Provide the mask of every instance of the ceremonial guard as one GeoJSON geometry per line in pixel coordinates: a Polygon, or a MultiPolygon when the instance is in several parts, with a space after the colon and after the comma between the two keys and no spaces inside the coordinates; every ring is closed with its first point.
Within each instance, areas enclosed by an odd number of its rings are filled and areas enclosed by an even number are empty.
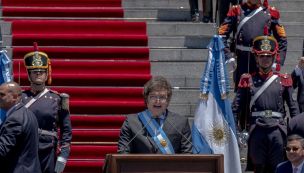
{"type": "MultiPolygon", "coordinates": [[[[298,114],[298,108],[295,101],[292,97],[293,90],[291,77],[289,75],[279,74],[273,71],[272,66],[275,60],[278,48],[278,44],[274,37],[268,36],[257,36],[253,42],[253,53],[254,53],[258,70],[251,75],[247,73],[243,74],[238,85],[238,89],[232,106],[233,112],[238,121],[240,130],[245,129],[247,126],[249,130],[248,149],[248,157],[249,163],[252,162],[255,172],[256,173],[273,173],[277,165],[284,160],[284,146],[286,139],[287,126],[284,120],[286,113],[284,102],[288,105],[291,118],[292,117],[298,114]],[[244,114],[238,114],[242,111],[244,114]]],[[[249,171],[251,166],[251,164],[247,165],[249,171]]]]}
{"type": "Polygon", "coordinates": [[[279,23],[280,15],[279,11],[273,7],[269,7],[267,0],[265,0],[262,4],[261,0],[247,0],[246,2],[239,5],[235,5],[230,8],[224,21],[220,26],[218,31],[219,35],[223,37],[224,44],[226,45],[225,52],[226,59],[230,62],[235,63],[235,59],[232,54],[233,52],[236,56],[236,68],[234,76],[235,87],[236,89],[239,82],[240,76],[244,73],[251,73],[256,71],[256,64],[254,56],[251,51],[252,43],[253,39],[258,36],[262,35],[266,32],[275,37],[279,45],[279,56],[276,57],[276,61],[277,65],[274,65],[277,71],[281,70],[279,66],[284,64],[287,48],[287,40],[285,30],[283,26],[279,23]],[[233,31],[233,39],[230,39],[230,35],[233,31]]]}
{"type": "Polygon", "coordinates": [[[47,88],[45,83],[51,84],[51,63],[47,54],[38,50],[37,43],[34,43],[34,51],[27,53],[24,57],[24,61],[30,83],[30,89],[23,92],[22,97],[23,102],[27,108],[29,108],[36,116],[39,126],[39,148],[39,157],[41,168],[43,173],[59,173],[63,172],[66,163],[70,152],[70,145],[72,137],[72,133],[71,126],[69,108],[69,96],[63,93],[61,94],[47,88]],[[57,134],[58,127],[60,130],[60,134],[57,134]]]}

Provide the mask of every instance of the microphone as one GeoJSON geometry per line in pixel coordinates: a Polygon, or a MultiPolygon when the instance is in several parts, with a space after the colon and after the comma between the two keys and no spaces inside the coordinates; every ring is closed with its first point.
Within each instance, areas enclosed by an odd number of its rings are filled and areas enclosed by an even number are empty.
{"type": "MultiPolygon", "coordinates": [[[[118,153],[124,153],[125,151],[135,138],[140,134],[142,130],[146,128],[152,121],[152,117],[150,117],[149,121],[145,124],[144,125],[139,131],[138,129],[138,131],[131,139],[128,143],[123,145],[123,146],[121,150],[119,146],[118,150],[118,153]]],[[[149,142],[151,143],[150,139],[149,142]]],[[[154,146],[153,144],[152,146],[154,146]]],[[[148,140],[148,137],[147,138],[148,140]]]]}
{"type": "Polygon", "coordinates": [[[193,144],[189,139],[176,128],[173,124],[173,123],[170,122],[169,119],[166,119],[166,123],[167,121],[174,129],[175,130],[184,138],[188,141],[186,142],[189,142],[195,150],[198,154],[200,150],[194,145],[193,144]]]}

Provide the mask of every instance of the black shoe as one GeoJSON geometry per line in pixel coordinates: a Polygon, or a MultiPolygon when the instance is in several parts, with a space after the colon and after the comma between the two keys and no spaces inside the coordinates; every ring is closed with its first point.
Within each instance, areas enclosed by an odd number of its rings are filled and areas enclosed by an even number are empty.
{"type": "Polygon", "coordinates": [[[209,21],[211,21],[210,17],[207,16],[203,16],[202,20],[204,24],[205,23],[209,23],[209,21]]]}
{"type": "Polygon", "coordinates": [[[196,22],[196,23],[200,21],[199,14],[198,13],[194,13],[196,14],[192,15],[192,22],[196,22]]]}

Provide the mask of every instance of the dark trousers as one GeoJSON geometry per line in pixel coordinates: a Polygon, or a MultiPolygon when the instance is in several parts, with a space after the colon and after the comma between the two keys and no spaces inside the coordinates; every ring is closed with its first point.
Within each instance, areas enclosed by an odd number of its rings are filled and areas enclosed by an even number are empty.
{"type": "Polygon", "coordinates": [[[198,2],[198,0],[189,0],[190,8],[190,12],[191,16],[195,14],[195,13],[199,13],[198,2]]]}
{"type": "Polygon", "coordinates": [[[284,146],[286,139],[286,135],[279,127],[265,128],[257,126],[256,126],[254,130],[251,132],[249,140],[249,158],[252,163],[255,173],[274,173],[277,165],[285,160],[285,155],[284,146]]]}
{"type": "Polygon", "coordinates": [[[217,0],[218,12],[218,21],[219,19],[218,23],[221,24],[224,20],[226,17],[230,7],[230,3],[231,5],[235,5],[238,4],[238,0],[217,0]]]}
{"type": "Polygon", "coordinates": [[[212,0],[204,0],[202,1],[203,3],[203,16],[208,17],[211,19],[212,19],[213,15],[213,4],[212,0]]]}
{"type": "Polygon", "coordinates": [[[39,152],[38,150],[40,164],[41,166],[42,173],[55,173],[56,155],[57,145],[57,140],[52,137],[53,136],[40,135],[39,138],[39,152]]]}
{"type": "Polygon", "coordinates": [[[41,168],[43,173],[54,173],[56,157],[56,152],[54,148],[48,148],[41,150],[40,148],[39,153],[39,157],[41,168]]]}

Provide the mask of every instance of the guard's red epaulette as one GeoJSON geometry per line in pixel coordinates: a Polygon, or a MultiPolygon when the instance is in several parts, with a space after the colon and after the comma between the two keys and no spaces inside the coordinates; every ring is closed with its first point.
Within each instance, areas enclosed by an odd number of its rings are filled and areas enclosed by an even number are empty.
{"type": "Polygon", "coordinates": [[[241,88],[248,88],[252,86],[252,76],[248,73],[244,73],[246,74],[242,74],[242,75],[239,82],[238,87],[241,88]]]}
{"type": "Polygon", "coordinates": [[[290,75],[288,74],[279,74],[279,76],[281,80],[281,84],[286,87],[291,87],[292,85],[292,79],[290,75]]]}
{"type": "Polygon", "coordinates": [[[274,7],[269,6],[268,8],[271,15],[271,18],[274,19],[279,19],[280,17],[280,12],[274,7]]]}
{"type": "Polygon", "coordinates": [[[241,10],[241,6],[239,5],[233,5],[230,9],[227,14],[227,16],[238,16],[240,14],[241,10]]]}

